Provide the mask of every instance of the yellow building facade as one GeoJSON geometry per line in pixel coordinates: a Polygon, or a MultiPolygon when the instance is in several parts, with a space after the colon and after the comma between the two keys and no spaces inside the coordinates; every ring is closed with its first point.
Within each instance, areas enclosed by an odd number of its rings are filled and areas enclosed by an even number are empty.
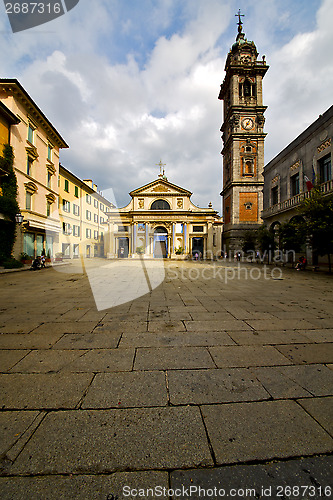
{"type": "Polygon", "coordinates": [[[25,220],[18,230],[13,253],[17,259],[22,252],[32,257],[39,255],[44,251],[46,255],[53,256],[59,239],[60,225],[59,219],[54,209],[58,204],[59,149],[69,147],[54,127],[16,79],[0,79],[0,102],[7,107],[19,121],[11,127],[10,143],[14,153],[14,170],[17,178],[18,190],[18,203],[25,220]]]}
{"type": "Polygon", "coordinates": [[[88,258],[93,257],[104,257],[104,235],[107,230],[107,217],[105,213],[115,206],[98,192],[97,185],[91,180],[81,180],[68,170],[64,166],[60,165],[59,172],[59,202],[58,207],[61,230],[59,234],[59,257],[66,259],[78,258],[81,255],[88,258]]]}

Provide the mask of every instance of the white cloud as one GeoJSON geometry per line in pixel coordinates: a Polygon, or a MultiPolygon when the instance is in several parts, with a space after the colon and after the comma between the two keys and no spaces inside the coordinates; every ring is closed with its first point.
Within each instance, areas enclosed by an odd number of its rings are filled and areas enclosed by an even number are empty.
{"type": "MultiPolygon", "coordinates": [[[[224,75],[225,57],[237,33],[235,14],[239,6],[234,0],[187,0],[180,3],[176,0],[144,0],[133,11],[124,3],[117,0],[96,0],[93,10],[88,3],[82,1],[67,15],[45,26],[45,33],[2,34],[0,61],[6,77],[17,77],[70,145],[70,149],[62,152],[62,163],[81,178],[92,177],[102,190],[112,186],[119,204],[127,204],[129,191],[154,179],[159,170],[156,165],[160,159],[167,164],[166,171],[169,180],[194,192],[193,201],[203,207],[212,201],[216,209],[220,210],[221,170],[221,139],[222,105],[217,98],[224,75]],[[51,27],[54,33],[46,33],[51,27]]],[[[240,7],[246,14],[244,26],[247,37],[254,40],[259,51],[265,54],[270,68],[264,80],[264,104],[268,105],[266,116],[266,161],[276,154],[331,104],[332,72],[332,2],[324,0],[314,23],[315,9],[299,0],[291,4],[285,0],[258,0],[253,4],[240,0],[240,7]],[[303,30],[292,10],[298,7],[307,29],[303,30]]]]}

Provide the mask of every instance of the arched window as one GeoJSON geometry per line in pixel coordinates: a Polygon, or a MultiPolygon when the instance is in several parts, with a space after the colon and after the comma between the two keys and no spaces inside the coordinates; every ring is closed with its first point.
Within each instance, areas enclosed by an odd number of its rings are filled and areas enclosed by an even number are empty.
{"type": "Polygon", "coordinates": [[[245,80],[243,90],[244,88],[244,95],[245,97],[250,96],[251,96],[251,82],[250,84],[249,80],[245,80]]]}
{"type": "Polygon", "coordinates": [[[159,200],[155,200],[152,204],[150,208],[152,210],[169,210],[171,209],[169,204],[166,200],[160,199],[159,200]]]}

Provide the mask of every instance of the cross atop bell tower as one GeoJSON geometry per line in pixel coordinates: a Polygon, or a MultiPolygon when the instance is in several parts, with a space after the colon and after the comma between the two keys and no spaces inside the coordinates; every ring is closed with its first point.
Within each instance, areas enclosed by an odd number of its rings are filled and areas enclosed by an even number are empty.
{"type": "Polygon", "coordinates": [[[227,56],[225,67],[225,77],[220,90],[219,99],[223,101],[223,123],[221,128],[223,145],[222,153],[223,157],[223,187],[222,191],[224,220],[223,243],[229,253],[242,249],[243,236],[247,230],[258,228],[262,224],[261,215],[263,204],[264,139],[266,135],[263,130],[265,120],[263,115],[267,107],[263,105],[262,80],[268,68],[263,55],[262,60],[258,60],[258,52],[253,41],[248,41],[244,36],[241,10],[234,16],[238,17],[238,35],[227,56]]]}
{"type": "Polygon", "coordinates": [[[235,14],[235,17],[238,17],[238,34],[236,40],[238,40],[240,38],[245,36],[245,35],[242,31],[242,22],[241,17],[245,17],[245,15],[241,13],[240,8],[237,14],[235,14]]]}

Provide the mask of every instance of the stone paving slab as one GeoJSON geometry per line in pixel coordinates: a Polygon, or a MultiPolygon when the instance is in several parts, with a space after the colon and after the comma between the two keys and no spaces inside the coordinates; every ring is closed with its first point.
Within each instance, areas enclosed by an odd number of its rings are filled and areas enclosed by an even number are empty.
{"type": "Polygon", "coordinates": [[[277,346],[276,348],[284,355],[289,359],[295,364],[310,363],[333,363],[333,343],[324,343],[322,344],[305,344],[277,346]]]}
{"type": "MultiPolygon", "coordinates": [[[[174,490],[178,489],[180,494],[171,498],[182,500],[188,498],[189,490],[192,486],[192,498],[199,498],[199,488],[208,493],[210,489],[213,494],[212,498],[263,499],[267,498],[276,499],[280,498],[296,500],[302,500],[314,498],[318,499],[323,498],[326,490],[326,498],[331,496],[330,492],[333,488],[333,456],[323,456],[321,457],[303,458],[276,463],[272,462],[267,464],[225,466],[212,469],[182,470],[173,471],[170,475],[170,487],[174,490]],[[215,487],[218,495],[220,489],[220,496],[214,495],[215,487]]],[[[202,493],[201,498],[204,498],[202,493]]]]}
{"type": "Polygon", "coordinates": [[[74,321],[71,322],[67,321],[65,322],[61,321],[57,321],[59,322],[47,323],[42,324],[34,330],[34,333],[49,334],[53,333],[58,334],[75,333],[79,334],[88,333],[92,332],[96,326],[96,322],[86,322],[82,321],[78,322],[74,321]]]}
{"type": "Polygon", "coordinates": [[[202,406],[202,412],[216,459],[217,464],[241,462],[255,460],[270,460],[276,458],[280,458],[332,452],[333,448],[333,438],[294,401],[265,401],[259,402],[202,406]]]}
{"type": "Polygon", "coordinates": [[[92,349],[85,354],[63,368],[64,371],[77,372],[105,372],[128,371],[132,370],[135,352],[134,348],[118,348],[116,349],[92,349]]]}
{"type": "Polygon", "coordinates": [[[4,372],[8,371],[17,363],[23,358],[31,351],[27,350],[6,350],[2,349],[1,351],[0,372],[4,372]]]}
{"type": "Polygon", "coordinates": [[[317,329],[315,330],[307,330],[303,332],[303,335],[308,338],[309,338],[311,342],[319,343],[322,342],[333,342],[333,329],[317,329]]]}
{"type": "Polygon", "coordinates": [[[228,331],[228,333],[235,342],[240,345],[275,345],[279,344],[302,343],[311,343],[311,340],[300,331],[299,330],[277,331],[261,331],[263,330],[256,331],[228,331]]]}
{"type": "Polygon", "coordinates": [[[333,373],[329,368],[323,365],[318,364],[314,365],[310,365],[288,366],[284,367],[281,370],[285,376],[294,381],[315,396],[324,396],[332,394],[333,382],[333,373]]]}
{"type": "Polygon", "coordinates": [[[173,405],[202,404],[262,400],[269,399],[270,395],[256,379],[247,369],[213,369],[211,370],[186,370],[168,371],[168,383],[170,395],[170,400],[173,405]]]}
{"type": "Polygon", "coordinates": [[[298,399],[298,402],[314,419],[318,421],[327,432],[333,437],[333,397],[327,397],[325,398],[298,399]]]}
{"type": "Polygon", "coordinates": [[[3,456],[19,439],[29,428],[37,417],[39,413],[38,411],[1,411],[0,414],[0,456],[3,456]]]}
{"type": "Polygon", "coordinates": [[[119,471],[129,469],[161,469],[183,467],[211,466],[213,463],[199,409],[195,407],[166,407],[159,408],[100,410],[62,411],[49,413],[30,440],[12,467],[6,471],[10,474],[37,474],[107,472],[119,471]],[[98,450],[95,454],[92,450],[98,450]]]}
{"type": "Polygon", "coordinates": [[[269,346],[223,346],[221,347],[217,346],[215,347],[210,347],[209,350],[215,362],[219,368],[232,367],[268,366],[281,365],[286,365],[291,364],[291,361],[289,360],[275,349],[275,347],[269,346]]]}
{"type": "Polygon", "coordinates": [[[99,324],[95,327],[94,333],[108,332],[109,333],[122,333],[128,331],[139,332],[143,331],[147,331],[147,321],[129,321],[127,316],[127,320],[123,321],[124,320],[118,320],[120,321],[115,320],[108,322],[104,320],[99,324]]]}
{"type": "Polygon", "coordinates": [[[35,334],[34,332],[29,334],[6,334],[0,335],[0,349],[9,349],[13,350],[18,349],[49,349],[61,338],[62,334],[60,333],[51,333],[53,334],[41,333],[35,334]]]}
{"type": "Polygon", "coordinates": [[[108,332],[98,333],[95,329],[92,333],[84,334],[65,334],[53,345],[53,349],[89,349],[102,348],[106,349],[115,348],[118,346],[121,335],[120,333],[106,333],[108,332]]]}
{"type": "Polygon", "coordinates": [[[203,333],[199,332],[173,332],[175,333],[161,332],[152,334],[151,332],[137,333],[133,333],[124,333],[121,338],[120,347],[127,347],[131,346],[140,347],[155,347],[178,346],[203,346],[226,345],[235,345],[235,343],[226,332],[207,332],[203,333]]]}
{"type": "Polygon", "coordinates": [[[88,350],[48,350],[33,350],[12,368],[10,371],[18,373],[45,373],[56,372],[62,369],[79,357],[84,355],[88,350]]]}
{"type": "Polygon", "coordinates": [[[255,320],[250,319],[246,322],[255,330],[264,330],[268,331],[275,330],[302,330],[309,329],[313,328],[313,324],[308,321],[299,319],[288,319],[284,320],[280,319],[260,320],[261,319],[255,320]]]}
{"type": "Polygon", "coordinates": [[[91,382],[93,374],[67,374],[63,373],[41,374],[13,374],[0,374],[0,407],[3,409],[45,409],[68,408],[75,408],[79,402],[91,382]]]}
{"type": "Polygon", "coordinates": [[[83,409],[92,408],[115,408],[138,407],[167,406],[168,398],[165,373],[156,371],[152,372],[138,372],[125,372],[97,374],[89,388],[82,405],[83,409]]]}
{"type": "Polygon", "coordinates": [[[178,369],[211,368],[215,368],[216,367],[207,349],[203,347],[190,347],[143,348],[139,348],[138,347],[134,365],[134,370],[155,370],[178,369]]]}
{"type": "MultiPolygon", "coordinates": [[[[27,500],[27,492],[29,492],[29,500],[105,500],[110,499],[117,500],[137,500],[139,492],[138,490],[145,491],[150,488],[160,487],[161,491],[169,489],[168,476],[168,472],[158,471],[143,471],[141,472],[122,472],[110,474],[96,475],[83,475],[32,477],[16,477],[0,478],[0,482],[1,496],[2,500],[27,500]]],[[[164,497],[148,495],[150,500],[154,500],[164,497]]]]}
{"type": "Polygon", "coordinates": [[[242,331],[251,330],[252,328],[247,325],[244,321],[235,319],[233,320],[226,320],[196,321],[184,321],[187,331],[192,332],[209,332],[237,331],[237,330],[242,331]]]}
{"type": "Polygon", "coordinates": [[[291,380],[284,372],[284,370],[279,367],[262,367],[258,368],[252,368],[251,370],[264,387],[274,399],[288,399],[300,397],[310,397],[313,395],[303,387],[296,382],[298,381],[291,380]]]}
{"type": "Polygon", "coordinates": [[[5,324],[1,325],[0,328],[0,334],[5,334],[9,333],[15,334],[15,333],[19,334],[23,334],[32,332],[34,330],[40,325],[41,319],[40,320],[32,321],[26,321],[23,317],[21,321],[16,316],[14,321],[6,321],[5,324]]]}
{"type": "Polygon", "coordinates": [[[166,321],[162,319],[160,320],[150,320],[148,323],[148,331],[151,332],[182,332],[186,330],[183,322],[179,320],[177,321],[166,321]]]}

